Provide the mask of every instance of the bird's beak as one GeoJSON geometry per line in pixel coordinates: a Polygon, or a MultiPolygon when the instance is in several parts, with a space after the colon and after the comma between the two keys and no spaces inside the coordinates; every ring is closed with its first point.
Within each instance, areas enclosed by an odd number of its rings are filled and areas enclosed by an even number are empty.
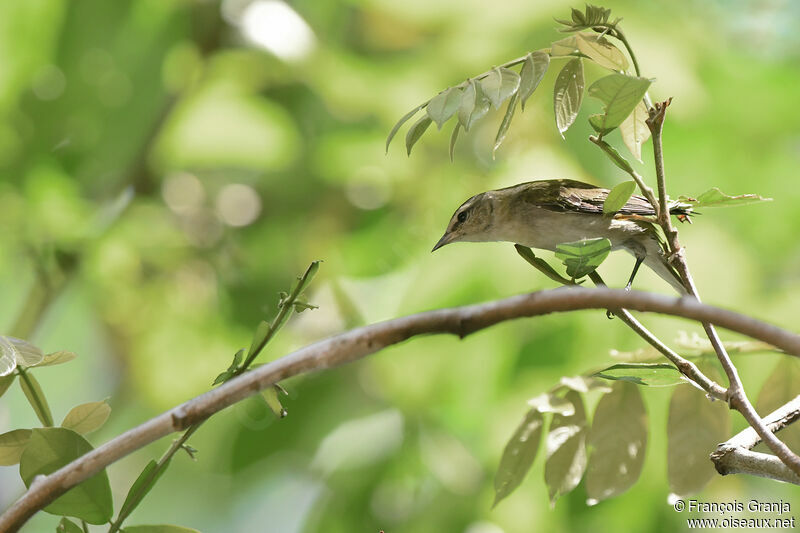
{"type": "Polygon", "coordinates": [[[431,252],[433,252],[445,245],[451,242],[451,238],[452,238],[451,234],[447,233],[445,233],[435,245],[432,249],[431,252]]]}

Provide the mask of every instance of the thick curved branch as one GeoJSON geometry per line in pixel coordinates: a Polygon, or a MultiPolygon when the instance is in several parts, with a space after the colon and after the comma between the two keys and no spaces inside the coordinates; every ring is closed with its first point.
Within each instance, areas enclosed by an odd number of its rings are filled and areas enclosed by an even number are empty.
{"type": "Polygon", "coordinates": [[[800,356],[800,336],[777,327],[738,313],[706,305],[691,297],[678,298],[635,291],[615,289],[558,288],[475,305],[424,312],[355,329],[313,344],[231,380],[217,388],[184,403],[122,434],[53,473],[36,479],[27,492],[0,516],[0,532],[16,532],[33,514],[79,483],[130,453],[173,432],[179,431],[280,381],[293,376],[329,368],[357,360],[384,348],[421,334],[450,333],[462,337],[501,322],[518,318],[585,309],[625,309],[674,315],[701,322],[712,322],[722,327],[769,343],[791,355],[800,356]]]}

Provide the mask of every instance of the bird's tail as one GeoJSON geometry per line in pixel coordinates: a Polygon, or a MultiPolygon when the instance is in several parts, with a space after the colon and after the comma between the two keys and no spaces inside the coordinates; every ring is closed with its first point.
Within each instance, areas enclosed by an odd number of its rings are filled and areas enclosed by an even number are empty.
{"type": "Polygon", "coordinates": [[[643,262],[660,277],[672,286],[679,294],[683,295],[688,294],[677,271],[667,261],[666,257],[663,253],[648,253],[643,262]]]}

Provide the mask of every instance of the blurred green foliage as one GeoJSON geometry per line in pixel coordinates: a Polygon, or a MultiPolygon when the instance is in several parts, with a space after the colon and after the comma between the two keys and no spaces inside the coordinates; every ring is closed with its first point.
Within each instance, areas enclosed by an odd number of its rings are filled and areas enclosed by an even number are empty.
{"type": "MultiPolygon", "coordinates": [[[[461,136],[453,164],[447,158],[448,132],[427,134],[409,160],[399,143],[384,156],[384,136],[403,113],[439,90],[559,38],[552,18],[566,16],[570,3],[511,0],[490,5],[471,1],[299,0],[290,5],[308,25],[305,41],[293,41],[289,23],[266,32],[263,19],[242,1],[160,0],[13,0],[0,3],[0,270],[0,320],[10,330],[35,281],[33,256],[79,254],[77,273],[49,306],[32,339],[47,352],[70,349],[80,356],[72,363],[36,372],[58,421],[75,405],[109,396],[113,411],[108,423],[89,438],[94,445],[206,389],[237,349],[246,346],[257,323],[275,312],[278,294],[311,259],[325,260],[308,300],[321,308],[298,316],[257,363],[348,327],[441,306],[471,303],[554,285],[523,262],[508,244],[459,245],[429,254],[455,207],[474,193],[537,178],[570,178],[611,186],[627,178],[587,139],[591,127],[580,117],[563,142],[554,126],[549,89],[532,95],[493,161],[491,152],[500,112],[461,136]],[[104,212],[131,185],[135,199],[115,223],[103,230],[104,212]]],[[[206,531],[402,532],[675,531],[685,524],[667,503],[666,426],[669,389],[642,389],[650,426],[643,476],[630,491],[590,508],[582,484],[550,510],[541,456],[519,489],[492,511],[492,478],[504,445],[526,410],[525,402],[565,376],[609,365],[609,349],[633,350],[642,344],[630,331],[598,311],[506,323],[464,340],[434,336],[397,346],[357,364],[288,382],[287,418],[278,421],[261,401],[247,401],[210,420],[192,440],[199,462],[180,455],[129,523],[179,523],[206,531]]],[[[695,196],[715,185],[730,194],[759,193],[774,203],[709,212],[680,229],[699,288],[706,301],[746,312],[792,329],[800,295],[800,191],[790,181],[800,161],[800,108],[795,104],[800,71],[796,33],[800,12],[796,4],[679,1],[667,3],[615,1],[605,5],[622,17],[655,99],[674,96],[664,137],[669,193],[695,196]]],[[[767,481],[732,477],[715,479],[701,496],[707,500],[790,498],[792,489],[767,481]]],[[[142,467],[169,445],[159,441],[108,469],[117,505],[142,467]]],[[[0,402],[0,432],[37,423],[17,386],[0,402]]],[[[780,355],[740,355],[740,372],[753,399],[780,355]]],[[[630,258],[612,254],[600,269],[608,283],[622,286],[630,268],[630,258]]],[[[0,507],[4,508],[24,489],[15,471],[0,468],[0,507]]],[[[647,316],[647,324],[667,341],[691,325],[647,316]]],[[[57,519],[42,513],[24,531],[52,530],[57,519]]],[[[649,273],[641,273],[639,289],[671,290],[649,273]]],[[[649,178],[652,153],[647,142],[638,171],[649,178]]],[[[581,115],[600,111],[600,102],[590,102],[581,115]]],[[[541,86],[551,87],[556,73],[548,72],[541,86]]],[[[588,67],[588,84],[600,73],[588,67]]]]}

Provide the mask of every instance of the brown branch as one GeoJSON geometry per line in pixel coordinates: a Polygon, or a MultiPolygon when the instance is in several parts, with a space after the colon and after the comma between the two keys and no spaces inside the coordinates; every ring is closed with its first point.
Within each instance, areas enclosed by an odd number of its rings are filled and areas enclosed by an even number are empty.
{"type": "MultiPolygon", "coordinates": [[[[720,444],[710,456],[715,465],[716,470],[722,475],[745,473],[800,485],[800,477],[775,456],[749,451],[763,440],[752,427],[748,427],[724,443],[720,444]]],[[[770,432],[777,432],[800,419],[800,394],[792,400],[766,416],[763,421],[770,432]]]]}
{"type": "Polygon", "coordinates": [[[357,360],[386,347],[422,334],[449,333],[464,337],[474,332],[507,320],[584,309],[626,309],[667,314],[702,322],[714,322],[720,326],[769,343],[791,355],[800,356],[800,336],[772,325],[741,314],[707,305],[692,298],[678,298],[635,291],[612,289],[558,288],[470,306],[429,311],[355,329],[308,346],[229,381],[219,387],[169,410],[122,434],[53,473],[37,478],[26,493],[0,516],[0,532],[8,533],[16,531],[36,512],[79,483],[130,453],[175,431],[179,431],[280,381],[293,376],[329,368],[357,360]]]}
{"type": "MultiPolygon", "coordinates": [[[[748,399],[737,370],[725,348],[714,327],[708,320],[702,323],[705,331],[729,380],[728,401],[730,407],[739,411],[772,451],[796,474],[800,476],[800,457],[794,453],[766,427],[748,399]]],[[[663,126],[670,100],[655,104],[649,111],[649,117],[646,122],[652,135],[660,208],[658,215],[660,224],[666,236],[670,250],[670,259],[678,271],[688,292],[700,301],[699,294],[688,266],[683,249],[678,238],[678,232],[672,225],[668,207],[665,180],[662,138],[663,126]]]]}

